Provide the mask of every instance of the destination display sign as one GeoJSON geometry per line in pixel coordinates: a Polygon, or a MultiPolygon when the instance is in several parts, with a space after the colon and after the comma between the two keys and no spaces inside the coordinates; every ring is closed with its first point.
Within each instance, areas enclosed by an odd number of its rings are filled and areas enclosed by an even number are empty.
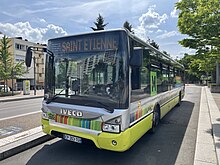
{"type": "Polygon", "coordinates": [[[90,33],[78,35],[69,36],[58,38],[52,39],[48,41],[48,46],[49,50],[53,52],[56,56],[64,56],[67,54],[76,56],[75,55],[79,53],[99,52],[108,51],[119,51],[122,49],[121,44],[121,40],[125,40],[127,39],[124,34],[125,34],[124,31],[112,31],[108,32],[102,31],[104,32],[94,33],[90,33]]]}
{"type": "Polygon", "coordinates": [[[88,38],[76,39],[73,38],[72,40],[66,41],[61,42],[61,49],[63,53],[83,52],[90,51],[96,51],[107,50],[111,49],[114,50],[118,49],[118,40],[116,37],[112,37],[108,36],[110,37],[103,37],[105,38],[98,37],[100,38],[95,37],[91,38],[92,37],[88,38]]]}

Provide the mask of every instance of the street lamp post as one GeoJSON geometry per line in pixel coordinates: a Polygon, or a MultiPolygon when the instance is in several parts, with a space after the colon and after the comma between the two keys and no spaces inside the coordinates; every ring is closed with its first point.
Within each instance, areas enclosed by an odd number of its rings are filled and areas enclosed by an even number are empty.
{"type": "Polygon", "coordinates": [[[36,95],[36,65],[35,67],[36,63],[36,59],[34,55],[33,59],[34,63],[34,95],[36,95]]]}
{"type": "Polygon", "coordinates": [[[14,76],[13,67],[11,72],[12,76],[12,97],[14,94],[14,83],[13,78],[14,80],[14,76]]]}

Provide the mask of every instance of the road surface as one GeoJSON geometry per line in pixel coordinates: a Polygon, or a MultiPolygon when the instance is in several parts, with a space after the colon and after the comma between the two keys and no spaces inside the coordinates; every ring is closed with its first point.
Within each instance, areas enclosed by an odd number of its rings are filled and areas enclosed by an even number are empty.
{"type": "Polygon", "coordinates": [[[40,112],[41,108],[42,98],[38,98],[34,99],[31,99],[15,101],[5,102],[0,102],[0,120],[3,120],[5,118],[10,118],[15,117],[20,115],[29,114],[37,112],[40,112]]]}
{"type": "Polygon", "coordinates": [[[0,139],[4,138],[11,135],[24,131],[37,127],[41,125],[41,114],[40,116],[42,98],[38,98],[34,99],[31,99],[15,101],[5,102],[0,102],[0,139]]]}

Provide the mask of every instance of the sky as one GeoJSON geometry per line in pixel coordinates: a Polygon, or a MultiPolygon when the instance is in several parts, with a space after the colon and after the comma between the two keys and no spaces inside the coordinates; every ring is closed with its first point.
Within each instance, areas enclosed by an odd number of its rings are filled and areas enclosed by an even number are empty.
{"type": "Polygon", "coordinates": [[[103,15],[105,22],[103,23],[108,23],[105,29],[113,29],[122,28],[125,21],[127,21],[131,24],[136,35],[144,40],[150,39],[155,41],[159,46],[160,50],[168,52],[174,59],[178,58],[182,58],[184,53],[192,53],[192,50],[183,47],[177,42],[188,36],[179,33],[177,25],[178,19],[178,12],[175,8],[175,4],[179,0],[62,0],[46,0],[42,1],[38,0],[17,0],[15,1],[1,0],[0,5],[0,32],[1,32],[9,37],[23,37],[23,39],[27,39],[32,42],[41,43],[47,43],[48,39],[62,36],[75,34],[92,31],[91,27],[95,27],[94,23],[99,14],[103,15]]]}

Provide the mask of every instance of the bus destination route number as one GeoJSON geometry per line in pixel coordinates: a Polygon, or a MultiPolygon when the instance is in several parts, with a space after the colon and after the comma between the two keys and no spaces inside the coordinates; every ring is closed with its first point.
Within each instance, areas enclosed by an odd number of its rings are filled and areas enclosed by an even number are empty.
{"type": "Polygon", "coordinates": [[[73,136],[65,134],[63,134],[63,138],[66,140],[78,143],[82,143],[82,139],[78,137],[73,136]]]}

